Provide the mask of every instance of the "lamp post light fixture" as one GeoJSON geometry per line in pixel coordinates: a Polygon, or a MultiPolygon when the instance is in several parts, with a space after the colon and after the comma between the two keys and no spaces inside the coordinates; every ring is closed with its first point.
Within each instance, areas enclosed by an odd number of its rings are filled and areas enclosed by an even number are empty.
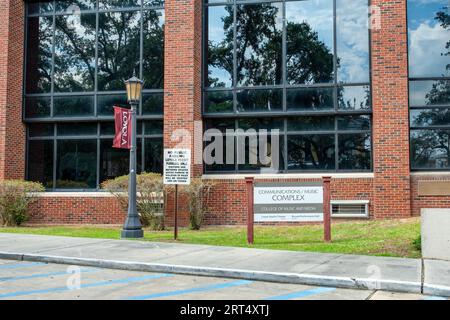
{"type": "Polygon", "coordinates": [[[131,107],[131,124],[132,130],[131,137],[130,160],[129,185],[128,186],[128,208],[127,217],[121,233],[121,238],[142,238],[144,234],[137,210],[137,188],[136,173],[137,163],[136,158],[137,138],[136,140],[137,126],[137,107],[141,98],[141,94],[144,82],[135,76],[126,81],[125,82],[127,93],[127,99],[131,107]]]}

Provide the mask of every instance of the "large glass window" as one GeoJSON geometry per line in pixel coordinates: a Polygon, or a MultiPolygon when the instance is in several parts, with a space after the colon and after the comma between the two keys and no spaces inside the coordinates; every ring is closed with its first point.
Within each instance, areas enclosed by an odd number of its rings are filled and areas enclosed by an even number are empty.
{"type": "Polygon", "coordinates": [[[450,170],[450,50],[450,5],[448,0],[425,1],[415,0],[408,0],[409,67],[409,86],[411,158],[411,170],[450,170]]]}
{"type": "Polygon", "coordinates": [[[338,171],[370,171],[372,167],[371,152],[371,103],[369,39],[368,16],[369,0],[305,0],[297,1],[277,0],[271,1],[239,0],[223,1],[205,1],[204,10],[205,15],[204,42],[205,46],[203,112],[207,133],[205,145],[215,158],[220,154],[221,162],[205,161],[205,172],[227,172],[264,171],[273,165],[260,160],[262,151],[274,156],[274,151],[261,150],[249,151],[243,156],[239,141],[243,141],[246,149],[253,143],[250,138],[254,133],[247,130],[267,130],[267,145],[272,146],[276,143],[280,149],[276,154],[279,162],[278,172],[338,171]],[[217,132],[223,132],[222,142],[218,142],[217,132]],[[244,130],[244,139],[241,134],[238,130],[244,130]],[[252,157],[258,160],[249,163],[252,157]]]}
{"type": "MultiPolygon", "coordinates": [[[[129,154],[127,150],[116,149],[112,147],[112,143],[114,135],[114,122],[91,123],[87,122],[60,122],[56,124],[32,123],[28,126],[28,180],[41,182],[49,189],[75,189],[79,190],[94,189],[105,180],[128,174],[129,168],[129,154]]],[[[153,172],[162,173],[163,133],[163,125],[162,120],[138,121],[138,136],[137,143],[138,147],[137,162],[138,172],[153,172]]]]}
{"type": "Polygon", "coordinates": [[[28,180],[43,182],[47,188],[60,190],[69,189],[95,189],[105,180],[128,173],[129,153],[112,148],[114,129],[113,106],[128,107],[123,80],[135,74],[146,82],[138,112],[138,171],[162,172],[162,163],[164,60],[164,1],[144,0],[70,0],[66,1],[47,1],[27,3],[26,28],[26,58],[24,116],[28,129],[27,166],[28,180]]]}

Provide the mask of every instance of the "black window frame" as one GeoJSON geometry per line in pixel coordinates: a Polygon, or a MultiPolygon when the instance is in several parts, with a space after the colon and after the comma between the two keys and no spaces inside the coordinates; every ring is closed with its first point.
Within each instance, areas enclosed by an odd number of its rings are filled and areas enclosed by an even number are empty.
{"type": "MultiPolygon", "coordinates": [[[[420,131],[450,131],[450,123],[447,125],[433,125],[421,126],[413,125],[411,120],[413,111],[420,110],[427,110],[431,111],[434,109],[439,109],[441,110],[450,109],[450,104],[444,105],[446,104],[426,105],[424,104],[412,105],[411,100],[411,84],[415,82],[434,81],[441,81],[441,80],[450,82],[450,76],[435,77],[437,76],[429,77],[412,77],[410,66],[411,62],[410,53],[410,30],[409,26],[410,18],[409,12],[410,8],[410,0],[406,0],[405,3],[406,16],[407,32],[408,58],[408,66],[407,70],[408,76],[408,87],[407,91],[408,95],[408,110],[409,136],[410,158],[410,162],[409,166],[411,172],[443,172],[450,171],[450,163],[448,168],[431,168],[415,166],[413,150],[413,140],[412,138],[414,133],[420,131]]],[[[448,4],[450,12],[450,1],[448,4]]]]}
{"type": "MultiPolygon", "coordinates": [[[[373,172],[373,136],[372,113],[373,108],[372,75],[372,65],[371,30],[368,26],[368,53],[369,65],[368,76],[369,82],[352,82],[346,83],[338,81],[337,54],[337,4],[337,0],[331,0],[333,4],[333,71],[334,75],[332,83],[302,84],[290,85],[287,80],[286,45],[286,3],[304,1],[306,0],[228,0],[210,2],[203,0],[203,10],[202,77],[202,113],[204,121],[218,119],[235,120],[235,130],[239,129],[238,124],[239,119],[256,117],[263,118],[281,118],[284,122],[284,130],[280,131],[283,148],[282,152],[284,160],[282,167],[277,173],[320,173],[324,172],[335,173],[368,173],[373,172]],[[208,7],[232,6],[234,11],[234,21],[236,17],[236,5],[251,4],[264,4],[281,3],[283,8],[282,17],[283,21],[282,32],[282,83],[278,85],[244,86],[237,86],[236,65],[233,66],[232,87],[208,87],[208,63],[207,59],[208,45],[208,7]],[[288,119],[300,116],[334,116],[335,130],[331,131],[335,136],[335,170],[288,170],[287,141],[288,136],[295,133],[288,132],[287,125],[288,119]],[[339,134],[348,134],[369,133],[371,141],[370,150],[370,169],[364,170],[359,169],[345,170],[339,169],[339,134]],[[288,110],[286,90],[298,88],[333,88],[334,110],[314,111],[306,111],[288,110]],[[278,89],[282,90],[282,111],[242,112],[238,111],[237,92],[245,89],[252,90],[269,90],[278,89]],[[369,101],[371,109],[363,110],[340,110],[338,102],[338,87],[368,87],[370,94],[369,101]],[[208,92],[232,92],[233,98],[233,112],[206,112],[208,92]],[[369,130],[343,131],[338,129],[338,117],[348,115],[369,115],[371,125],[369,130]]],[[[260,170],[239,170],[239,164],[235,160],[235,170],[208,170],[207,165],[203,164],[204,174],[236,174],[255,173],[260,170]]],[[[234,32],[233,41],[233,47],[234,65],[236,62],[236,32],[234,32]]],[[[303,134],[330,134],[330,131],[308,131],[303,134]]],[[[368,16],[368,23],[370,20],[370,12],[371,0],[367,0],[368,16]]],[[[235,156],[238,148],[235,144],[235,156]]]]}
{"type": "MultiPolygon", "coordinates": [[[[54,37],[56,28],[55,21],[56,17],[69,14],[63,11],[57,11],[55,4],[58,0],[51,1],[41,1],[52,3],[52,11],[33,13],[29,13],[29,4],[34,2],[27,1],[25,7],[25,20],[24,29],[25,33],[24,46],[25,57],[23,67],[23,92],[22,119],[26,126],[26,150],[25,157],[26,163],[25,178],[29,178],[29,154],[29,143],[35,141],[53,141],[53,167],[52,188],[47,188],[48,191],[75,192],[100,191],[100,183],[101,169],[100,165],[101,153],[101,140],[110,139],[112,146],[113,135],[101,133],[101,127],[103,123],[110,123],[114,121],[114,113],[109,116],[99,114],[98,105],[99,98],[108,96],[121,95],[126,99],[125,85],[123,90],[113,91],[98,91],[98,47],[99,15],[103,13],[118,12],[140,12],[140,35],[139,70],[137,76],[144,78],[144,67],[143,63],[144,51],[144,28],[143,24],[144,18],[143,12],[147,10],[164,11],[164,2],[156,3],[156,5],[149,5],[147,0],[139,0],[139,6],[127,7],[117,7],[105,9],[99,9],[100,0],[95,0],[95,9],[82,10],[82,14],[96,14],[95,55],[95,79],[94,90],[82,92],[57,92],[54,87],[54,67],[55,45],[52,41],[52,61],[51,90],[47,93],[27,93],[27,60],[28,50],[27,45],[28,21],[30,17],[51,17],[53,22],[52,31],[54,37]],[[56,188],[57,171],[57,142],[63,140],[96,140],[97,147],[96,152],[96,188],[76,189],[66,189],[56,188]],[[75,96],[94,96],[94,111],[92,115],[80,116],[54,116],[54,98],[70,98],[75,96]],[[58,135],[57,128],[59,124],[72,124],[82,122],[93,124],[97,127],[95,134],[89,135],[83,134],[71,136],[58,135]],[[35,99],[39,98],[50,99],[50,116],[26,117],[26,102],[28,98],[35,99]],[[53,125],[53,134],[45,136],[30,136],[30,127],[34,124],[53,125]]],[[[141,99],[138,109],[137,118],[141,131],[137,137],[140,141],[139,149],[142,155],[140,165],[145,171],[145,142],[149,140],[163,141],[163,131],[146,135],[145,126],[153,121],[163,122],[163,105],[162,111],[144,115],[142,109],[143,99],[141,99]]],[[[142,96],[151,94],[164,95],[164,88],[148,89],[144,87],[142,96]]]]}

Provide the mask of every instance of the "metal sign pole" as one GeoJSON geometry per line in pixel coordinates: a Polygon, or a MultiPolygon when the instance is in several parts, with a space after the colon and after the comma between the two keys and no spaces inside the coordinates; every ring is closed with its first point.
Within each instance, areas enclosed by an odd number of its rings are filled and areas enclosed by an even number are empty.
{"type": "Polygon", "coordinates": [[[190,178],[191,153],[190,149],[164,149],[164,185],[175,185],[175,191],[174,226],[174,240],[178,240],[178,185],[190,185],[191,177],[190,178]]]}
{"type": "Polygon", "coordinates": [[[176,184],[175,187],[175,205],[174,222],[174,240],[177,240],[178,238],[178,184],[176,184]]]}

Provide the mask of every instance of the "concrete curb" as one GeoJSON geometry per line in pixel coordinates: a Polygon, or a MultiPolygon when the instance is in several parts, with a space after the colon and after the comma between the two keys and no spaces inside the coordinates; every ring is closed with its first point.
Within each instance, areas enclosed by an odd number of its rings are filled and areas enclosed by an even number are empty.
{"type": "MultiPolygon", "coordinates": [[[[177,265],[137,262],[68,257],[47,255],[14,253],[0,252],[0,259],[18,260],[25,261],[76,265],[101,268],[135,271],[167,273],[216,277],[222,277],[240,279],[284,283],[346,288],[359,289],[380,290],[413,293],[421,293],[423,285],[419,282],[411,282],[391,280],[381,280],[369,278],[358,278],[331,276],[325,276],[305,274],[271,272],[247,270],[177,265]]],[[[450,287],[434,287],[425,285],[427,292],[439,293],[440,296],[450,296],[450,287]]]]}
{"type": "Polygon", "coordinates": [[[450,297],[450,287],[446,286],[445,286],[430,284],[425,283],[423,286],[423,294],[429,295],[446,297],[450,297]]]}

